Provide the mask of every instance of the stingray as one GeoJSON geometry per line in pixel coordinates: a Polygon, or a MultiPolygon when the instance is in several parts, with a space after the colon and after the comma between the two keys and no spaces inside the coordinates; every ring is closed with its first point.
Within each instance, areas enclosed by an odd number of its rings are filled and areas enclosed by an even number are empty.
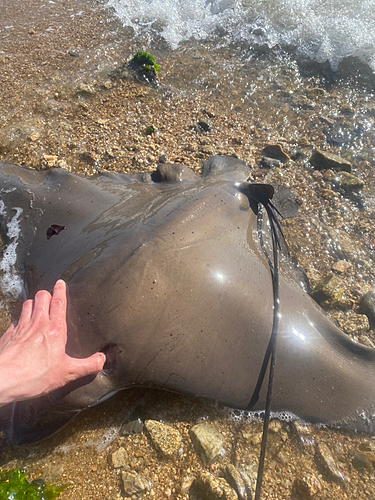
{"type": "MultiPolygon", "coordinates": [[[[76,358],[86,357],[98,351],[106,352],[107,360],[102,373],[73,383],[44,397],[16,404],[13,411],[11,437],[15,444],[36,442],[54,433],[82,410],[99,402],[120,390],[132,387],[154,387],[204,398],[235,408],[261,410],[265,407],[267,388],[258,384],[273,325],[273,290],[269,260],[264,250],[268,243],[259,238],[259,226],[246,164],[235,158],[213,157],[206,161],[201,178],[182,165],[160,165],[156,172],[131,175],[103,173],[87,178],[59,169],[36,171],[5,163],[0,164],[1,228],[6,244],[5,256],[12,250],[16,257],[6,271],[18,276],[26,297],[33,297],[38,289],[51,290],[57,279],[64,278],[69,287],[67,353],[76,358]],[[18,231],[10,230],[17,223],[18,231]]],[[[272,410],[282,415],[293,414],[304,420],[368,431],[374,430],[375,396],[374,382],[375,351],[354,342],[334,325],[305,291],[288,264],[280,270],[277,358],[274,379],[272,410]]],[[[275,207],[282,213],[288,211],[281,196],[275,207]]],[[[3,286],[13,282],[3,277],[3,286]]]]}

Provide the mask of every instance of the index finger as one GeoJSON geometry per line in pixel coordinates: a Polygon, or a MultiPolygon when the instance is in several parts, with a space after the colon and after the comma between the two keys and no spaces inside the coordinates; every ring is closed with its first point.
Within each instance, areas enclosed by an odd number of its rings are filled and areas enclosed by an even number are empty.
{"type": "Polygon", "coordinates": [[[60,279],[56,283],[53,290],[52,299],[50,305],[50,319],[53,320],[53,319],[64,320],[66,319],[66,309],[67,305],[66,290],[66,285],[64,281],[60,279]]]}

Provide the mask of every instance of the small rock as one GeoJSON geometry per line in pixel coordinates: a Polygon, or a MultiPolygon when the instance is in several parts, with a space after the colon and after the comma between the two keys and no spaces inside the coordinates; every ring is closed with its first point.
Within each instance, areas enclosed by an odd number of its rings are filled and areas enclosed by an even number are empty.
{"type": "Polygon", "coordinates": [[[263,157],[261,161],[260,162],[260,166],[263,168],[271,169],[272,168],[280,168],[281,166],[281,161],[277,159],[267,157],[263,157]]]}
{"type": "Polygon", "coordinates": [[[302,151],[297,149],[294,149],[290,157],[293,161],[302,160],[306,160],[307,158],[306,154],[302,151]]]}
{"type": "Polygon", "coordinates": [[[336,271],[340,273],[343,273],[347,272],[351,267],[352,269],[352,265],[351,263],[344,260],[339,260],[332,265],[332,270],[336,271]]]}
{"type": "Polygon", "coordinates": [[[329,308],[339,303],[341,299],[344,292],[344,284],[341,279],[334,275],[330,274],[322,279],[316,286],[311,293],[311,296],[323,307],[327,307],[329,308]]]}
{"type": "Polygon", "coordinates": [[[42,168],[50,168],[55,167],[58,161],[58,157],[54,155],[44,155],[41,163],[42,168]]]}
{"type": "Polygon", "coordinates": [[[269,424],[269,431],[273,433],[278,433],[282,431],[282,423],[278,420],[271,420],[269,424]]]}
{"type": "Polygon", "coordinates": [[[282,163],[286,163],[289,159],[290,161],[290,157],[285,153],[280,144],[276,144],[274,145],[267,145],[262,151],[265,156],[270,158],[279,160],[282,163]]]}
{"type": "Polygon", "coordinates": [[[35,141],[40,137],[40,133],[38,131],[34,131],[29,134],[28,139],[33,142],[34,141],[35,141]]]}
{"type": "Polygon", "coordinates": [[[205,145],[200,148],[200,150],[201,152],[206,155],[215,155],[215,148],[211,145],[205,145]]]}
{"type": "Polygon", "coordinates": [[[200,133],[211,131],[213,127],[210,119],[202,119],[195,123],[192,128],[197,132],[200,133]]]}
{"type": "Polygon", "coordinates": [[[203,463],[207,465],[211,463],[221,454],[225,439],[213,426],[207,423],[202,423],[191,428],[190,432],[190,436],[197,454],[199,455],[203,463]]]}
{"type": "Polygon", "coordinates": [[[231,463],[226,466],[226,471],[228,478],[228,482],[237,493],[239,500],[248,500],[247,491],[250,490],[250,485],[245,483],[239,472],[231,463]]]}
{"type": "Polygon", "coordinates": [[[350,162],[338,156],[333,154],[326,151],[322,151],[316,148],[310,158],[310,163],[316,168],[322,170],[333,169],[331,170],[351,172],[352,167],[350,162]]]}
{"type": "Polygon", "coordinates": [[[179,431],[170,426],[164,424],[160,422],[152,420],[148,420],[145,422],[145,426],[150,436],[151,440],[155,448],[166,458],[170,458],[177,454],[179,450],[181,445],[182,437],[179,431]]]}
{"type": "Polygon", "coordinates": [[[150,489],[150,482],[143,476],[133,471],[122,471],[121,476],[122,484],[125,496],[130,497],[134,495],[138,497],[142,496],[146,491],[150,489]]]}
{"type": "Polygon", "coordinates": [[[79,85],[77,92],[83,94],[90,95],[94,95],[96,94],[96,90],[90,85],[82,83],[79,85]]]}
{"type": "Polygon", "coordinates": [[[327,182],[333,182],[336,176],[336,175],[334,171],[330,169],[328,169],[323,171],[323,179],[327,182]]]}
{"type": "Polygon", "coordinates": [[[357,448],[360,453],[363,453],[375,466],[375,441],[373,437],[372,439],[371,439],[360,444],[359,444],[358,448],[357,448]]]}
{"type": "Polygon", "coordinates": [[[324,443],[317,443],[316,450],[316,460],[318,464],[321,468],[323,473],[328,480],[339,481],[339,482],[347,480],[346,478],[338,466],[328,446],[324,443]]]}
{"type": "Polygon", "coordinates": [[[335,254],[339,260],[355,260],[357,255],[357,248],[355,242],[348,235],[345,231],[333,228],[327,228],[327,229],[331,242],[332,249],[335,254]]]}
{"type": "Polygon", "coordinates": [[[292,431],[297,437],[301,444],[302,444],[310,448],[315,445],[315,438],[313,429],[310,425],[301,423],[299,422],[293,422],[291,425],[291,429],[292,431]]]}
{"type": "Polygon", "coordinates": [[[355,448],[352,448],[354,449],[350,450],[348,455],[352,465],[358,472],[363,472],[367,470],[370,471],[373,469],[371,460],[365,455],[359,451],[355,448]]]}
{"type": "Polygon", "coordinates": [[[365,183],[360,179],[349,173],[349,172],[344,171],[337,173],[333,182],[333,183],[337,188],[342,190],[349,194],[353,191],[360,191],[364,187],[365,183]]]}
{"type": "Polygon", "coordinates": [[[125,449],[126,448],[120,447],[114,452],[110,455],[110,464],[113,468],[117,468],[124,467],[128,464],[128,455],[125,449]]]}
{"type": "Polygon", "coordinates": [[[74,49],[70,49],[69,51],[68,49],[68,55],[70,55],[72,57],[79,57],[79,53],[78,51],[74,49]]]}
{"type": "Polygon", "coordinates": [[[264,29],[260,28],[254,28],[252,32],[255,36],[264,36],[265,34],[265,33],[264,29]]]}
{"type": "Polygon", "coordinates": [[[187,495],[190,489],[194,479],[192,476],[188,475],[186,476],[185,476],[181,479],[180,488],[180,493],[183,495],[187,495]]]}
{"type": "Polygon", "coordinates": [[[371,328],[375,328],[375,290],[373,290],[366,293],[366,294],[362,296],[359,302],[359,311],[367,316],[369,320],[370,326],[371,328]]]}
{"type": "Polygon", "coordinates": [[[310,500],[314,495],[320,491],[322,486],[321,483],[317,477],[311,474],[305,474],[303,477],[295,479],[292,486],[291,500],[310,500]]]}
{"type": "Polygon", "coordinates": [[[96,162],[96,160],[93,154],[89,152],[84,151],[80,153],[78,153],[78,156],[79,160],[91,166],[94,166],[96,162]]]}
{"type": "Polygon", "coordinates": [[[164,154],[160,155],[158,162],[160,163],[160,164],[168,162],[167,161],[167,156],[164,154]]]}
{"type": "Polygon", "coordinates": [[[198,144],[194,142],[189,142],[186,146],[186,151],[193,152],[197,152],[198,150],[198,144]]]}
{"type": "Polygon", "coordinates": [[[143,424],[140,418],[137,419],[123,424],[120,430],[120,436],[126,436],[136,434],[141,434],[143,431],[143,424]]]}
{"type": "Polygon", "coordinates": [[[238,500],[238,497],[236,493],[223,478],[216,477],[211,474],[207,472],[203,471],[199,476],[193,483],[193,488],[206,500],[238,500]]]}
{"type": "Polygon", "coordinates": [[[324,89],[316,87],[317,88],[312,88],[307,90],[308,97],[312,98],[316,98],[324,96],[326,93],[324,89]]]}

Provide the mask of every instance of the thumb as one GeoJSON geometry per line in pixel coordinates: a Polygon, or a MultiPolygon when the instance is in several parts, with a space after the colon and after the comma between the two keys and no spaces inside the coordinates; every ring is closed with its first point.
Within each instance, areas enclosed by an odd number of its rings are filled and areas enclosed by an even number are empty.
{"type": "Polygon", "coordinates": [[[82,377],[99,373],[102,370],[106,360],[105,353],[99,352],[87,358],[83,359],[70,358],[70,370],[72,380],[78,379],[82,377]]]}

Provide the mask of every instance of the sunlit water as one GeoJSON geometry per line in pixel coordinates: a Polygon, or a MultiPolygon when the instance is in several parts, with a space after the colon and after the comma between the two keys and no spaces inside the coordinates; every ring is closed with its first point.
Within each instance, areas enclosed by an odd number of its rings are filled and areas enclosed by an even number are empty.
{"type": "Polygon", "coordinates": [[[132,27],[137,32],[159,33],[174,49],[181,42],[192,38],[202,40],[219,35],[228,43],[232,41],[242,42],[249,47],[266,45],[271,48],[277,46],[287,47],[301,56],[305,56],[322,63],[328,61],[333,69],[337,69],[342,60],[350,56],[356,56],[375,69],[375,8],[372,0],[333,0],[329,1],[313,0],[245,0],[241,1],[237,0],[109,0],[107,5],[114,8],[124,25],[132,27]]]}

